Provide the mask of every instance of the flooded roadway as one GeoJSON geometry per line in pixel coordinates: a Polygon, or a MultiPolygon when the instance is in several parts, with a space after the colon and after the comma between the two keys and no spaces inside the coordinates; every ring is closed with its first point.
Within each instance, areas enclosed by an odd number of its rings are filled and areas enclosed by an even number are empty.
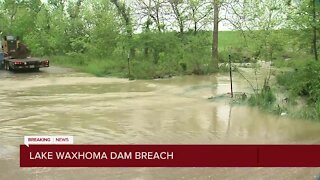
{"type": "MultiPolygon", "coordinates": [[[[189,76],[160,80],[148,80],[128,81],[124,79],[94,77],[87,74],[74,72],[66,68],[52,67],[39,72],[33,73],[13,73],[0,71],[0,179],[60,179],[183,179],[313,179],[320,174],[320,168],[174,168],[19,168],[19,145],[23,143],[23,136],[30,135],[72,135],[76,144],[241,144],[276,144],[280,143],[291,144],[320,143],[320,123],[289,119],[264,113],[255,108],[244,106],[230,106],[227,100],[212,102],[207,97],[223,95],[229,91],[229,79],[227,75],[204,76],[189,76]]],[[[236,75],[234,90],[239,91],[248,91],[250,87],[243,79],[236,75]]]]}

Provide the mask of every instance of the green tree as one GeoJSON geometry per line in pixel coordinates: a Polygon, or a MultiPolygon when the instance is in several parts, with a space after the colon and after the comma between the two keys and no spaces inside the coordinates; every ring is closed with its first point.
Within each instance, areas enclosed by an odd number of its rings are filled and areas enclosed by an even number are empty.
{"type": "Polygon", "coordinates": [[[86,26],[91,27],[89,32],[87,32],[89,40],[86,45],[88,49],[90,55],[95,56],[102,58],[112,54],[116,49],[119,45],[120,37],[120,26],[116,18],[116,13],[109,2],[101,0],[99,1],[94,1],[90,2],[90,6],[96,10],[94,11],[88,10],[84,12],[84,18],[86,22],[86,26]]]}
{"type": "Polygon", "coordinates": [[[314,59],[317,60],[319,59],[318,55],[318,51],[319,47],[318,46],[319,36],[318,36],[320,28],[320,2],[316,0],[300,0],[298,1],[288,1],[287,4],[290,8],[291,11],[288,13],[288,17],[290,24],[289,24],[291,29],[295,29],[296,31],[295,36],[299,37],[298,41],[296,41],[300,44],[306,43],[310,48],[310,52],[314,55],[314,59]]]}

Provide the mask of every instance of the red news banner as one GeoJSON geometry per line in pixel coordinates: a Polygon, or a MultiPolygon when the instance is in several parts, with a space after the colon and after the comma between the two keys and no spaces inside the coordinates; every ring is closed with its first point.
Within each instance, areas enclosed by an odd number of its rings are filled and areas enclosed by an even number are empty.
{"type": "Polygon", "coordinates": [[[20,166],[23,167],[320,167],[320,145],[29,145],[29,148],[25,145],[20,145],[20,166]]]}

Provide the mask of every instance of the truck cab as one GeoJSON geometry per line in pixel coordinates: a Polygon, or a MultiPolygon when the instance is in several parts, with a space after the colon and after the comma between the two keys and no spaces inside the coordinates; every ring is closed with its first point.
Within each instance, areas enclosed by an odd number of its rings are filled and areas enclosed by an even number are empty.
{"type": "Polygon", "coordinates": [[[30,51],[25,45],[20,42],[19,37],[17,37],[10,35],[6,35],[8,36],[3,36],[2,47],[3,52],[5,57],[14,58],[27,58],[29,55],[30,57],[30,51]]]}
{"type": "Polygon", "coordinates": [[[17,43],[17,38],[13,36],[4,36],[3,39],[2,46],[3,52],[9,56],[14,53],[16,52],[18,41],[17,43]]]}

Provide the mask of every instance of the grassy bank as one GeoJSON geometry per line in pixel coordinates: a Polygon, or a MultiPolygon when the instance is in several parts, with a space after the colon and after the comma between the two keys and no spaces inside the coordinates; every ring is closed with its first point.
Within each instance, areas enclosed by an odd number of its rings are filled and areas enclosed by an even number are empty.
{"type": "MultiPolygon", "coordinates": [[[[217,71],[214,67],[211,55],[212,43],[212,32],[202,31],[196,34],[192,33],[179,34],[174,32],[158,33],[153,32],[137,34],[128,43],[127,40],[119,39],[116,46],[111,50],[105,47],[90,49],[89,47],[84,53],[68,53],[58,56],[51,56],[50,58],[53,63],[70,67],[99,76],[106,76],[129,77],[128,68],[127,55],[129,51],[131,55],[130,60],[130,77],[137,79],[146,79],[159,78],[176,75],[197,74],[201,75],[213,73],[217,71]]],[[[269,46],[264,47],[266,42],[262,42],[253,37],[264,36],[262,31],[247,32],[243,33],[239,31],[223,31],[219,33],[219,63],[227,63],[229,59],[229,55],[231,55],[232,61],[237,63],[248,62],[256,62],[256,59],[277,61],[279,66],[285,66],[284,58],[291,58],[299,54],[294,52],[288,47],[288,40],[282,39],[277,45],[283,47],[275,49],[268,49],[269,46]],[[269,57],[271,53],[271,60],[269,57]]],[[[270,36],[279,37],[287,35],[287,31],[272,31],[270,36]]]]}
{"type": "Polygon", "coordinates": [[[265,82],[261,89],[255,89],[252,94],[247,94],[248,98],[235,100],[236,103],[246,104],[259,107],[263,110],[269,112],[280,115],[288,116],[293,118],[313,120],[320,122],[320,64],[313,60],[293,60],[284,62],[285,66],[277,64],[278,67],[275,68],[273,74],[274,78],[275,79],[267,83],[265,82]]]}
{"type": "Polygon", "coordinates": [[[298,63],[294,64],[291,71],[287,71],[282,73],[277,76],[277,82],[286,93],[288,97],[288,104],[294,104],[301,106],[292,113],[294,116],[311,119],[320,121],[320,63],[312,60],[305,60],[298,63]]]}
{"type": "MultiPolygon", "coordinates": [[[[190,61],[184,64],[180,63],[178,61],[164,62],[160,62],[156,64],[144,59],[138,61],[136,57],[135,59],[130,60],[130,78],[139,79],[146,79],[163,78],[180,75],[201,74],[209,74],[215,72],[213,66],[209,60],[200,64],[200,63],[190,61]]],[[[84,55],[79,56],[51,56],[50,60],[53,65],[59,65],[72,68],[77,70],[83,72],[89,73],[99,77],[110,76],[118,77],[123,78],[128,78],[129,76],[128,64],[127,57],[123,56],[122,57],[104,58],[96,58],[84,55]]]]}
{"type": "MultiPolygon", "coordinates": [[[[140,34],[135,36],[133,42],[134,54],[130,59],[130,77],[137,79],[148,79],[168,77],[168,76],[196,74],[202,75],[217,72],[215,71],[211,56],[211,32],[200,32],[196,35],[192,34],[186,34],[182,36],[172,32],[171,33],[155,34],[140,34]],[[150,48],[145,48],[147,46],[150,48]]],[[[124,47],[115,49],[112,53],[106,54],[96,54],[90,51],[86,53],[68,54],[57,56],[51,56],[50,59],[53,64],[55,64],[74,68],[80,71],[85,72],[99,76],[129,77],[127,55],[129,49],[124,47]]],[[[221,50],[220,57],[220,62],[226,62],[228,55],[228,48],[232,46],[240,46],[241,42],[241,37],[239,32],[220,32],[220,46],[221,50]]]]}
{"type": "Polygon", "coordinates": [[[116,61],[117,60],[104,59],[100,59],[88,56],[82,55],[73,55],[71,56],[66,55],[62,56],[52,56],[48,59],[50,59],[50,63],[54,65],[60,65],[66,67],[72,68],[79,71],[89,73],[99,77],[104,76],[126,77],[127,77],[127,66],[125,62],[120,60],[116,61]]]}

